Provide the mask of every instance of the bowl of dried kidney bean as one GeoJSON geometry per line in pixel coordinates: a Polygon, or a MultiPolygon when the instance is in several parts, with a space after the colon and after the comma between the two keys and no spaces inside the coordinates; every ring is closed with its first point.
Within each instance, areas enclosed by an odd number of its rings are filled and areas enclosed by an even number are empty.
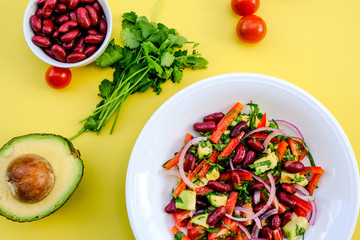
{"type": "Polygon", "coordinates": [[[93,62],[106,48],[110,40],[112,29],[112,18],[110,8],[105,0],[31,0],[28,5],[25,12],[23,22],[23,29],[26,42],[34,54],[43,61],[51,65],[64,68],[83,66],[93,62]]]}

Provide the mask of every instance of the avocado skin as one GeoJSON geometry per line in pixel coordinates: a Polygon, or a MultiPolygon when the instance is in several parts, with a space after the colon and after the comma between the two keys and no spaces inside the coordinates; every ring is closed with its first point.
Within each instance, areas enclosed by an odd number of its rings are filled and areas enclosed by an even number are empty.
{"type": "Polygon", "coordinates": [[[19,218],[12,218],[8,216],[2,212],[2,209],[0,209],[0,216],[2,216],[14,222],[23,223],[36,221],[44,218],[54,213],[64,205],[69,199],[75,191],[80,183],[82,179],[84,172],[84,166],[83,162],[81,158],[80,159],[81,155],[79,150],[75,149],[71,141],[68,139],[60,135],[49,133],[32,133],[28,134],[19,136],[13,138],[3,145],[0,149],[0,153],[5,150],[9,147],[15,142],[21,139],[29,137],[47,138],[51,137],[55,137],[61,139],[65,144],[73,156],[80,161],[81,165],[81,174],[79,178],[79,180],[74,187],[73,191],[69,195],[62,204],[58,206],[52,211],[47,214],[40,217],[36,216],[35,218],[31,219],[26,219],[26,220],[19,218]]]}

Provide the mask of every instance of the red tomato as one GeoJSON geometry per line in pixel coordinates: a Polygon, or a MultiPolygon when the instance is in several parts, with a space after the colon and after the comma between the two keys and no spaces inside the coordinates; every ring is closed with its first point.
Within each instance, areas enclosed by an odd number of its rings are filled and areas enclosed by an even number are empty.
{"type": "Polygon", "coordinates": [[[256,43],[260,41],[265,37],[267,30],[266,24],[265,23],[263,19],[255,15],[247,15],[249,16],[245,16],[240,19],[237,25],[237,29],[236,29],[238,37],[243,41],[249,43],[256,43]]]}
{"type": "Polygon", "coordinates": [[[53,66],[50,66],[47,70],[45,76],[46,81],[48,84],[50,86],[56,89],[60,89],[64,88],[70,83],[72,76],[70,69],[66,68],[61,68],[53,66]]]}
{"type": "Polygon", "coordinates": [[[239,15],[241,16],[245,16],[250,15],[255,13],[259,7],[260,3],[260,0],[232,0],[231,2],[231,6],[234,12],[239,15]]]}
{"type": "Polygon", "coordinates": [[[304,146],[304,144],[305,144],[303,140],[298,138],[295,138],[296,140],[289,138],[288,137],[286,141],[287,141],[290,147],[291,151],[291,152],[295,157],[295,161],[302,161],[305,157],[307,153],[307,151],[304,146]]]}

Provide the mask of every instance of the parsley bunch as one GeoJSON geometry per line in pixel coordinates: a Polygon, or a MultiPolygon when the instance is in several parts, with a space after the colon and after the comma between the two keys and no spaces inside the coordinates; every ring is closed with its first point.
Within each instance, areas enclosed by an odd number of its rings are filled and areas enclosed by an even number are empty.
{"type": "Polygon", "coordinates": [[[160,23],[149,22],[147,18],[143,16],[139,17],[133,12],[123,14],[121,37],[124,45],[123,47],[117,44],[112,40],[103,54],[96,60],[96,64],[102,68],[111,67],[115,70],[113,74],[113,81],[105,79],[100,83],[98,95],[102,98],[90,116],[82,120],[84,124],[79,133],[72,137],[71,140],[87,131],[100,132],[112,116],[116,114],[110,134],[112,133],[122,105],[127,98],[132,94],[138,92],[144,92],[150,88],[159,95],[162,90],[161,84],[170,78],[173,83],[179,83],[183,76],[183,69],[188,68],[197,69],[206,68],[208,62],[195,49],[198,44],[189,41],[185,38],[179,35],[175,29],[171,29],[160,23]],[[184,45],[189,43],[193,44],[193,50],[189,52],[181,49],[184,45]]]}

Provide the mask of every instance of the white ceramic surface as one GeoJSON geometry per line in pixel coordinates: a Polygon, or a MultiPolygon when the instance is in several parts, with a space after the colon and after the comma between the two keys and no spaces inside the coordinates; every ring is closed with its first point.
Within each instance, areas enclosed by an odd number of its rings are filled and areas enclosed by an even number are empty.
{"type": "Polygon", "coordinates": [[[63,63],[52,58],[45,54],[43,50],[32,42],[32,37],[35,35],[31,27],[30,22],[30,17],[36,12],[37,8],[37,0],[30,0],[25,12],[23,20],[23,30],[24,36],[28,46],[31,50],[38,58],[47,63],[54,66],[65,68],[77,67],[84,66],[91,63],[97,59],[105,50],[110,40],[112,32],[112,17],[109,5],[107,3],[105,0],[98,0],[98,1],[102,7],[105,16],[107,21],[107,32],[104,40],[102,44],[98,50],[94,54],[87,58],[82,61],[75,63],[63,63]]]}
{"type": "Polygon", "coordinates": [[[182,146],[186,132],[195,133],[192,129],[192,124],[200,120],[207,114],[219,111],[226,112],[235,102],[239,101],[245,104],[251,100],[259,105],[262,111],[267,113],[268,119],[282,119],[290,121],[299,127],[303,134],[317,165],[321,166],[325,169],[325,173],[320,180],[319,187],[315,193],[318,209],[318,214],[315,225],[309,228],[305,235],[305,240],[346,240],[351,239],[358,216],[359,206],[359,175],[356,160],[351,146],[344,132],[339,124],[329,111],[318,101],[303,90],[285,81],[272,77],[263,75],[246,73],[236,73],[212,77],[193,84],[174,95],[159,108],[149,120],[139,136],[133,149],[128,167],[126,181],[126,200],[128,215],[133,232],[137,240],[173,239],[171,229],[174,224],[173,216],[164,213],[164,208],[171,199],[171,191],[177,181],[176,177],[161,175],[162,164],[173,156],[182,146]]]}

